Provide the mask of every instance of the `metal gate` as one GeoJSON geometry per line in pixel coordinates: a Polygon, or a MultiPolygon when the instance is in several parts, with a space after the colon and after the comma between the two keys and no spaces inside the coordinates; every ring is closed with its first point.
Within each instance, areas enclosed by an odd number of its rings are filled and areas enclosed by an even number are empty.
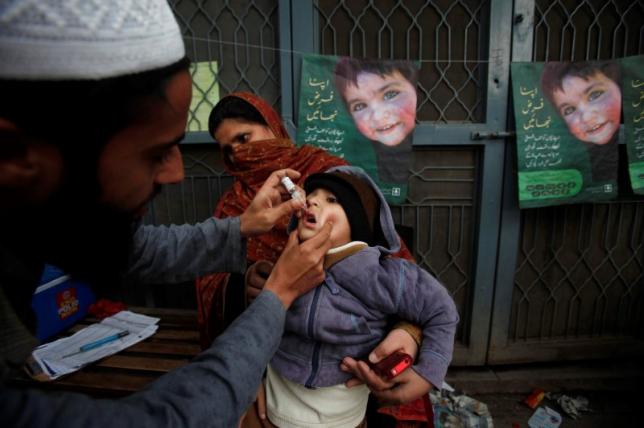
{"type": "MultiPolygon", "coordinates": [[[[407,203],[391,207],[396,221],[415,230],[413,250],[418,262],[445,284],[456,301],[462,320],[458,330],[454,365],[546,360],[615,354],[615,343],[635,345],[628,349],[642,353],[642,301],[644,297],[644,204],[641,197],[623,196],[615,203],[519,211],[516,200],[513,139],[507,138],[510,60],[583,59],[620,57],[644,52],[642,28],[643,2],[598,1],[492,0],[368,0],[334,1],[287,0],[221,1],[178,0],[174,4],[192,61],[218,61],[212,79],[222,94],[247,89],[269,99],[281,112],[291,133],[295,135],[301,54],[312,53],[420,60],[418,123],[414,137],[414,153],[407,203]]],[[[168,188],[154,204],[148,221],[158,223],[196,222],[207,217],[232,179],[223,174],[218,150],[205,131],[189,133],[183,147],[187,181],[168,188]]],[[[212,85],[200,89],[205,98],[212,85]]]]}
{"type": "MultiPolygon", "coordinates": [[[[531,210],[517,210],[516,185],[511,168],[506,168],[506,193],[504,198],[503,219],[488,362],[495,363],[591,358],[644,354],[644,206],[643,197],[633,196],[627,176],[625,147],[620,145],[619,198],[613,202],[598,204],[583,204],[531,210]],[[511,270],[503,270],[504,266],[516,266],[511,270]]],[[[644,53],[644,2],[591,0],[581,1],[515,0],[513,51],[513,61],[557,61],[611,59],[644,53]]],[[[510,157],[514,157],[514,150],[509,150],[510,157]]]]}

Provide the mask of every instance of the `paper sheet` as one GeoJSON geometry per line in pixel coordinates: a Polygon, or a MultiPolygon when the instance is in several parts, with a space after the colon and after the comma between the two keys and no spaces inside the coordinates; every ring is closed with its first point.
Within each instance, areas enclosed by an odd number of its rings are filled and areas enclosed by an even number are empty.
{"type": "Polygon", "coordinates": [[[77,332],[73,335],[41,346],[34,351],[32,355],[35,361],[40,367],[48,380],[52,380],[64,375],[75,371],[88,364],[118,352],[153,335],[157,331],[159,318],[151,317],[127,311],[122,311],[112,316],[106,318],[99,323],[91,325],[77,332]],[[79,350],[81,346],[118,333],[123,331],[129,331],[128,335],[88,351],[70,355],[79,350]]]}

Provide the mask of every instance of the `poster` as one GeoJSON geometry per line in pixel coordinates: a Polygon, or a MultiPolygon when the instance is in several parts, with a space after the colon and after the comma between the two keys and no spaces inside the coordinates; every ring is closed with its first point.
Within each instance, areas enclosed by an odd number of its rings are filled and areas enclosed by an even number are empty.
{"type": "Polygon", "coordinates": [[[644,194],[644,56],[624,58],[621,60],[623,77],[623,106],[625,137],[628,155],[629,173],[631,183],[634,193],[640,194],[644,194]]]}
{"type": "Polygon", "coordinates": [[[190,72],[192,76],[192,97],[188,122],[187,131],[208,131],[208,120],[211,110],[219,100],[219,87],[217,83],[217,61],[210,62],[198,62],[190,64],[190,72]]]}
{"type": "Polygon", "coordinates": [[[305,55],[303,59],[299,102],[297,144],[309,144],[321,147],[332,154],[345,159],[353,165],[362,167],[376,182],[389,203],[397,204],[405,201],[412,149],[412,139],[415,126],[417,98],[416,87],[418,68],[416,64],[410,61],[360,59],[345,57],[305,55]]]}
{"type": "Polygon", "coordinates": [[[573,203],[592,202],[613,199],[617,194],[618,144],[621,110],[620,66],[616,61],[609,62],[545,63],[515,63],[511,64],[513,96],[517,138],[518,187],[520,209],[573,203]]]}

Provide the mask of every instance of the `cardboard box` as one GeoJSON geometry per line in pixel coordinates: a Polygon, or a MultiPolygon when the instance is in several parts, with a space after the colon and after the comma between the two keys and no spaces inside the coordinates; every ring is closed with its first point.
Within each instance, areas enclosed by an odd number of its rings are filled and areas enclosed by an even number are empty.
{"type": "Polygon", "coordinates": [[[59,269],[53,266],[47,265],[42,275],[40,285],[36,290],[32,298],[32,307],[37,317],[37,338],[42,341],[68,328],[86,315],[89,307],[96,299],[89,285],[71,278],[59,269]]]}

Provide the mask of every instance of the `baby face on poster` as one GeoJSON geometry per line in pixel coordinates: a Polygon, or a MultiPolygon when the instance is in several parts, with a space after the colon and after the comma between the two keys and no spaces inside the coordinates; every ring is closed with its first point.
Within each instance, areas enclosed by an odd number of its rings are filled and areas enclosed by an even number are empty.
{"type": "Polygon", "coordinates": [[[395,146],[401,143],[415,126],[417,96],[415,88],[399,71],[393,71],[392,73],[381,75],[369,72],[360,72],[356,77],[356,84],[348,84],[343,94],[346,104],[358,130],[366,137],[388,146],[395,146]]]}
{"type": "Polygon", "coordinates": [[[600,145],[607,144],[619,129],[621,110],[621,92],[619,86],[610,78],[599,71],[586,78],[567,74],[561,81],[561,90],[554,91],[552,95],[556,108],[572,134],[579,140],[600,145]]]}

